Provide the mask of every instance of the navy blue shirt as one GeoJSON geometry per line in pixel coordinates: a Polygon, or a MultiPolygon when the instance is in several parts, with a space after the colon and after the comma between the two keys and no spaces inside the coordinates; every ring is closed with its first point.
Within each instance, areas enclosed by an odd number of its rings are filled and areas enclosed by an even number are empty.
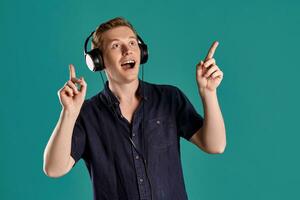
{"type": "Polygon", "coordinates": [[[75,161],[75,165],[81,157],[86,165],[92,182],[94,195],[94,200],[134,200],[143,199],[151,200],[151,194],[153,200],[186,200],[187,196],[184,183],[180,154],[180,136],[188,140],[203,124],[203,120],[202,116],[198,114],[186,96],[176,87],[168,85],[160,85],[148,83],[140,80],[137,94],[141,99],[140,103],[135,112],[131,124],[121,114],[118,100],[110,90],[106,81],[104,90],[89,99],[85,100],[75,124],[72,138],[71,155],[75,161]]]}

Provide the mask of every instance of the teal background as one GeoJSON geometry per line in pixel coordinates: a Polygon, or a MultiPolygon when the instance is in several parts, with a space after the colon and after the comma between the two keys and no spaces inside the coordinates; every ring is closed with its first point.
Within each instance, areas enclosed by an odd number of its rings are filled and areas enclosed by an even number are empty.
{"type": "Polygon", "coordinates": [[[61,107],[56,93],[68,79],[68,63],[74,63],[78,76],[84,76],[88,84],[87,99],[103,89],[99,74],[92,73],[85,65],[83,57],[83,42],[90,32],[101,23],[117,16],[123,16],[131,22],[148,45],[150,52],[149,62],[145,66],[145,80],[150,82],[176,85],[187,95],[199,113],[203,114],[202,102],[197,92],[195,77],[195,66],[206,54],[212,42],[217,39],[220,43],[215,55],[218,65],[224,73],[224,77],[218,89],[218,97],[227,130],[227,146],[224,154],[214,155],[205,153],[187,141],[182,140],[182,160],[187,191],[190,200],[222,200],[299,199],[300,178],[299,141],[299,91],[300,1],[294,1],[175,1],[144,1],[110,1],[106,0],[80,1],[69,0],[33,1],[1,0],[0,9],[1,78],[0,131],[0,199],[18,200],[23,199],[63,200],[68,199],[79,200],[92,198],[92,187],[87,170],[82,160],[66,175],[58,179],[49,178],[43,172],[43,151],[58,119],[61,107]]]}

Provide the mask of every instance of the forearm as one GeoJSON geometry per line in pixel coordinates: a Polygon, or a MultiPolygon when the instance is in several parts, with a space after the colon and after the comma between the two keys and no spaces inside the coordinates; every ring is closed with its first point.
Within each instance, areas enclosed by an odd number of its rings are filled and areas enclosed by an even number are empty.
{"type": "Polygon", "coordinates": [[[221,111],[219,105],[217,95],[217,91],[206,91],[208,90],[201,91],[200,89],[199,93],[202,99],[204,111],[204,118],[203,131],[200,137],[204,147],[205,147],[207,151],[212,152],[221,153],[224,151],[226,144],[226,133],[225,126],[221,111]]]}
{"type": "Polygon", "coordinates": [[[64,110],[61,111],[60,117],[54,130],[49,140],[44,152],[44,171],[47,175],[52,176],[57,176],[62,175],[66,172],[69,160],[70,159],[71,145],[72,134],[76,119],[78,115],[69,112],[64,110]]]}

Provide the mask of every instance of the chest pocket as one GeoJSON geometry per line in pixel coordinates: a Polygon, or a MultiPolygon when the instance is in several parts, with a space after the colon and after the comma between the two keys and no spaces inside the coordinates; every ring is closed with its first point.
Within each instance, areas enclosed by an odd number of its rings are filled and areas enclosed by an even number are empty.
{"type": "Polygon", "coordinates": [[[154,148],[161,149],[163,149],[177,143],[177,130],[176,126],[175,121],[169,118],[165,117],[159,117],[152,119],[148,120],[146,124],[145,125],[145,131],[147,138],[148,144],[154,148]]]}

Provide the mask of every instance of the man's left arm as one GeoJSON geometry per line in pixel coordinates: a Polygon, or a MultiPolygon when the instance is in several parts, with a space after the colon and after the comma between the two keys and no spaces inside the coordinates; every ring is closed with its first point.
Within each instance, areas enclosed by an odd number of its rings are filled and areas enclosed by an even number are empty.
{"type": "Polygon", "coordinates": [[[225,149],[226,145],[226,133],[225,126],[220,107],[219,106],[217,95],[217,88],[221,82],[223,78],[223,73],[216,64],[216,62],[213,56],[216,49],[218,45],[218,42],[214,42],[211,47],[204,61],[205,62],[201,61],[197,66],[196,78],[198,87],[199,94],[202,100],[204,111],[204,121],[202,127],[191,137],[190,141],[196,145],[204,151],[208,153],[217,154],[223,153],[225,149]]]}

